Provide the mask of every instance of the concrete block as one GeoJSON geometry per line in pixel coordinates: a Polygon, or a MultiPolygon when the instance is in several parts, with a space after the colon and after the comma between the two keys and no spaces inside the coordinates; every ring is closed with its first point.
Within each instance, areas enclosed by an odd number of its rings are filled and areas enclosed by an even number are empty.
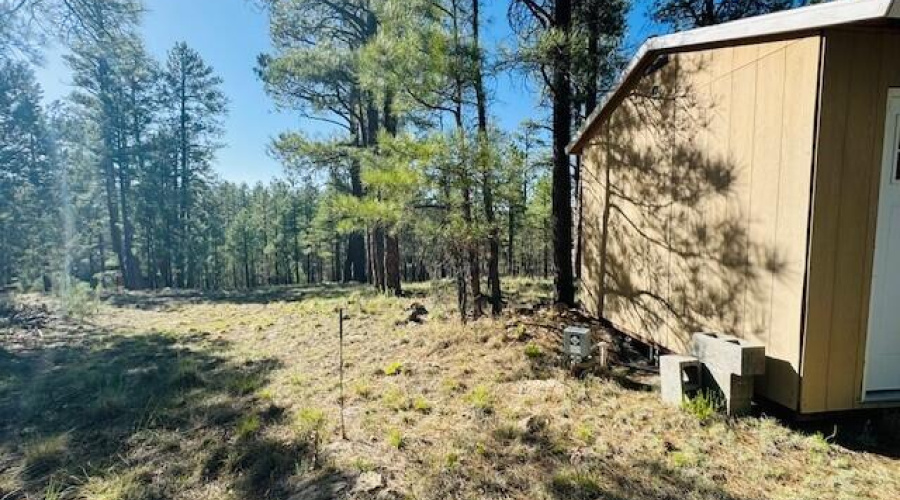
{"type": "Polygon", "coordinates": [[[660,370],[661,396],[664,402],[675,405],[680,405],[685,398],[693,396],[701,387],[701,362],[696,358],[691,356],[673,355],[660,356],[660,370]]]}
{"type": "Polygon", "coordinates": [[[719,398],[724,406],[723,409],[727,415],[741,415],[749,413],[752,407],[752,400],[754,392],[754,376],[740,376],[730,373],[720,372],[704,367],[702,376],[703,388],[719,398]]]}
{"type": "Polygon", "coordinates": [[[715,333],[695,333],[692,339],[692,354],[700,359],[702,363],[712,371],[724,374],[732,374],[740,376],[753,376],[765,374],[765,346],[753,343],[731,336],[715,333]]]}

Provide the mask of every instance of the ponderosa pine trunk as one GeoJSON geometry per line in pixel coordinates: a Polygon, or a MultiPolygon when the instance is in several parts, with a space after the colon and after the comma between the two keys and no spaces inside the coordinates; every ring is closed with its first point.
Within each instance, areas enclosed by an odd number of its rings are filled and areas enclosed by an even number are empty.
{"type": "Polygon", "coordinates": [[[502,295],[499,271],[499,231],[496,222],[491,175],[491,167],[488,163],[488,153],[486,149],[489,141],[487,119],[487,105],[483,79],[483,62],[480,50],[480,39],[479,0],[472,0],[472,17],[473,49],[476,59],[474,69],[474,85],[475,89],[478,125],[478,161],[482,175],[482,187],[485,215],[488,228],[488,283],[491,293],[490,297],[491,309],[493,316],[499,315],[502,309],[502,295]]]}
{"type": "Polygon", "coordinates": [[[400,269],[400,261],[399,240],[397,236],[386,230],[385,235],[385,256],[386,286],[387,292],[395,296],[400,296],[402,292],[400,269]]]}
{"type": "MultiPolygon", "coordinates": [[[[344,267],[344,281],[353,281],[361,283],[367,283],[367,258],[364,231],[358,230],[351,233],[348,238],[347,251],[344,267]]],[[[350,166],[350,179],[351,195],[360,200],[365,194],[361,179],[360,164],[355,160],[350,166]]],[[[356,123],[357,135],[357,147],[364,147],[366,142],[364,126],[356,123]]]]}
{"type": "MultiPolygon", "coordinates": [[[[384,260],[385,276],[385,286],[387,291],[393,295],[398,296],[402,295],[400,267],[401,262],[398,237],[396,232],[396,228],[389,228],[384,229],[384,246],[385,256],[384,260]]],[[[398,125],[396,117],[393,112],[393,96],[389,89],[385,95],[383,116],[385,131],[392,136],[396,136],[398,132],[398,125]]]]}
{"type": "Polygon", "coordinates": [[[100,85],[99,93],[104,117],[101,127],[103,146],[100,161],[104,177],[105,195],[109,222],[111,246],[117,258],[122,279],[126,279],[127,260],[123,251],[123,244],[121,231],[119,225],[119,207],[117,199],[117,177],[114,154],[116,147],[112,120],[116,109],[108,94],[112,91],[109,72],[109,65],[105,57],[101,57],[98,62],[98,78],[100,85]]]}
{"type": "MultiPolygon", "coordinates": [[[[465,255],[467,260],[472,297],[473,317],[478,320],[483,314],[480,281],[480,267],[478,245],[471,236],[474,232],[474,223],[472,205],[472,182],[467,165],[460,165],[460,179],[462,199],[462,215],[467,234],[466,235],[465,255]]],[[[463,72],[466,65],[465,61],[458,59],[455,70],[454,81],[455,85],[453,101],[454,107],[454,117],[457,131],[463,149],[465,148],[466,134],[463,117],[464,93],[465,82],[463,72]]],[[[460,9],[458,0],[452,0],[452,23],[454,51],[460,59],[465,52],[461,40],[459,22],[460,9]]],[[[464,308],[461,314],[465,314],[464,308]]]]}
{"type": "Polygon", "coordinates": [[[555,272],[556,301],[570,307],[575,306],[575,295],[572,256],[572,238],[573,222],[571,198],[572,190],[571,163],[566,149],[571,138],[572,114],[571,63],[569,43],[572,19],[572,6],[570,0],[556,0],[554,7],[555,27],[564,38],[555,57],[552,71],[553,89],[552,93],[553,105],[553,158],[551,218],[552,216],[555,272]]]}
{"type": "Polygon", "coordinates": [[[123,278],[126,289],[136,289],[140,287],[139,266],[133,251],[134,233],[134,226],[130,214],[131,210],[130,205],[131,200],[130,195],[131,178],[128,174],[127,167],[121,163],[118,169],[120,206],[123,232],[123,244],[122,249],[124,260],[124,267],[123,278]]]}
{"type": "Polygon", "coordinates": [[[373,256],[372,256],[374,271],[374,284],[377,289],[382,292],[386,292],[385,269],[385,231],[380,227],[376,227],[372,233],[372,238],[373,256]]]}
{"type": "Polygon", "coordinates": [[[179,201],[179,211],[178,226],[180,241],[178,245],[177,261],[178,277],[177,281],[180,288],[188,286],[188,276],[186,260],[190,258],[189,237],[189,216],[188,211],[190,182],[189,159],[189,146],[187,124],[187,116],[186,75],[183,60],[181,63],[179,97],[179,162],[180,170],[179,201]]]}

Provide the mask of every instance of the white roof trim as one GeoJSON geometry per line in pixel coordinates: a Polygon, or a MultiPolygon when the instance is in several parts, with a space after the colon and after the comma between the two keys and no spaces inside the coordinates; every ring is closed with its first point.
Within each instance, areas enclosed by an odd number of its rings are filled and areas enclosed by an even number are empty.
{"type": "Polygon", "coordinates": [[[597,108],[593,111],[567,148],[570,153],[579,153],[588,132],[639,67],[652,56],[679,51],[693,47],[744,39],[778,35],[881,19],[900,18],[900,0],[838,0],[828,3],[818,4],[696,29],[648,39],[639,49],[613,87],[603,98],[597,108]]]}

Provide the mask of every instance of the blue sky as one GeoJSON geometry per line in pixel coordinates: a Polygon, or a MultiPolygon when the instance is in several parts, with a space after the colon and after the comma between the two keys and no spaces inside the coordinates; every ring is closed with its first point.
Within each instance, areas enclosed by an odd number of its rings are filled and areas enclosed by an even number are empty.
{"type": "MultiPolygon", "coordinates": [[[[282,167],[265,153],[270,140],[281,131],[302,129],[311,134],[326,133],[321,124],[301,120],[296,114],[276,111],[253,71],[257,54],[269,51],[270,45],[266,16],[252,0],[145,0],[148,11],[143,20],[142,29],[148,50],[160,60],[164,60],[166,51],[179,41],[184,41],[197,50],[224,80],[224,90],[230,101],[229,114],[225,122],[224,148],[219,151],[214,165],[221,178],[238,182],[266,181],[282,174],[282,167]]],[[[489,82],[493,99],[491,112],[505,129],[514,129],[523,120],[545,116],[537,106],[536,87],[518,75],[498,75],[489,82]]],[[[47,52],[46,63],[36,71],[48,101],[63,97],[71,91],[71,75],[61,58],[62,48],[52,47],[47,52]]],[[[486,35],[489,43],[512,45],[512,37],[505,17],[508,0],[486,0],[486,35]]],[[[632,49],[655,29],[646,19],[646,0],[637,0],[629,18],[628,47],[632,49]]]]}

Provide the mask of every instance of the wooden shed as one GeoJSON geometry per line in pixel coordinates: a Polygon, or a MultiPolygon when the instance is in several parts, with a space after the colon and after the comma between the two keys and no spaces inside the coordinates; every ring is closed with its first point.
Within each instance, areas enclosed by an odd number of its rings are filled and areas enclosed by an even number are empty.
{"type": "Polygon", "coordinates": [[[766,375],[757,385],[758,395],[802,414],[900,405],[900,68],[900,0],[839,0],[827,3],[651,39],[644,44],[619,81],[593,113],[569,148],[583,159],[583,258],[580,302],[591,315],[606,318],[626,333],[676,352],[684,352],[693,331],[720,331],[762,343],[767,349],[766,375]]]}

